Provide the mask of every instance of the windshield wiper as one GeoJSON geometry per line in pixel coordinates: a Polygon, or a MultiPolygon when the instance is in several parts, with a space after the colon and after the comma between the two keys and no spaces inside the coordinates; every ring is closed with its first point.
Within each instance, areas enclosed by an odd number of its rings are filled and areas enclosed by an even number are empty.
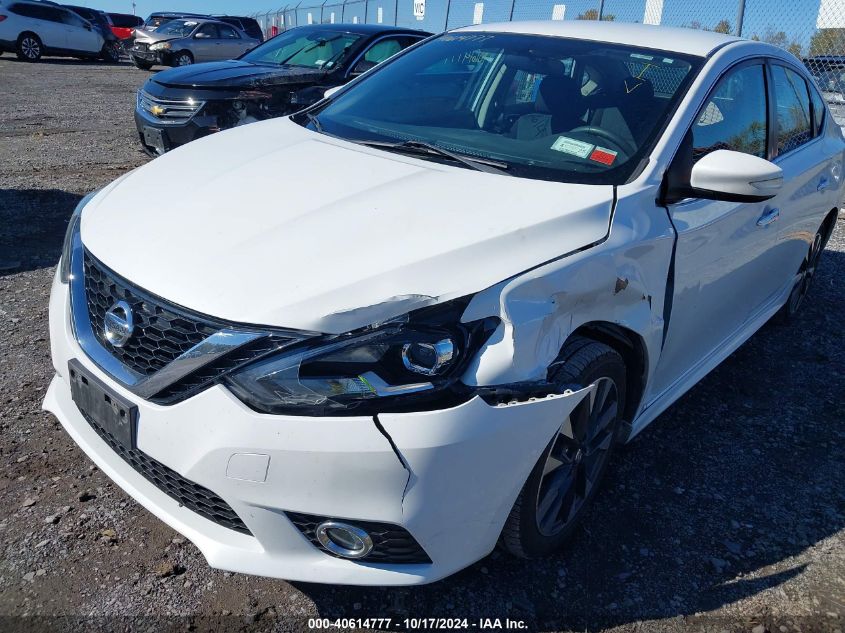
{"type": "Polygon", "coordinates": [[[292,59],[302,53],[309,52],[320,46],[323,46],[330,42],[340,39],[341,35],[337,35],[326,39],[321,38],[311,44],[307,44],[283,60],[279,65],[285,65],[292,59]]]}
{"type": "Polygon", "coordinates": [[[510,166],[506,163],[493,160],[458,154],[423,141],[407,140],[402,142],[368,141],[358,141],[363,145],[381,149],[393,150],[416,154],[435,155],[451,159],[473,169],[484,172],[511,176],[506,171],[510,166]]]}
{"type": "Polygon", "coordinates": [[[306,116],[309,122],[313,124],[317,132],[321,133],[323,132],[322,125],[316,115],[309,112],[305,112],[305,116],[306,116]]]}

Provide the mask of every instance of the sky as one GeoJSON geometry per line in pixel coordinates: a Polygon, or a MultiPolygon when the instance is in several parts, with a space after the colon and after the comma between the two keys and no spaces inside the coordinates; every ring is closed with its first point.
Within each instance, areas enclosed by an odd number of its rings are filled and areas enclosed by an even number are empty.
{"type": "MultiPolygon", "coordinates": [[[[824,3],[826,12],[833,14],[845,25],[845,0],[745,0],[746,5],[743,35],[747,37],[756,34],[762,36],[769,27],[786,33],[790,40],[796,40],[806,47],[815,28],[820,3],[824,3]]],[[[395,6],[399,8],[400,22],[433,31],[442,30],[449,2],[449,28],[471,23],[477,11],[477,0],[426,0],[426,16],[422,22],[413,19],[413,0],[369,0],[368,21],[375,21],[378,7],[382,7],[382,16],[385,22],[394,22],[395,6]]],[[[295,7],[297,0],[170,0],[135,0],[135,13],[144,17],[153,11],[183,11],[245,15],[278,10],[289,4],[295,7]]],[[[687,26],[694,21],[712,29],[723,18],[735,27],[739,0],[663,0],[662,24],[676,26],[687,26]]],[[[574,19],[580,13],[597,6],[599,0],[514,0],[513,19],[550,19],[555,4],[565,5],[564,19],[574,19]]],[[[641,22],[647,0],[604,0],[605,14],[614,14],[618,20],[641,22]]],[[[484,0],[483,21],[488,22],[509,19],[512,0],[484,0]]],[[[80,4],[108,11],[133,13],[133,0],[76,0],[80,4]]],[[[347,6],[346,18],[357,15],[360,22],[364,20],[364,3],[359,1],[347,6]]],[[[302,0],[300,7],[319,6],[322,0],[302,0]]],[[[301,9],[298,13],[301,24],[307,21],[307,11],[301,9]]],[[[342,0],[327,0],[327,6],[338,3],[342,0]]],[[[340,21],[339,6],[335,20],[340,21]]]]}

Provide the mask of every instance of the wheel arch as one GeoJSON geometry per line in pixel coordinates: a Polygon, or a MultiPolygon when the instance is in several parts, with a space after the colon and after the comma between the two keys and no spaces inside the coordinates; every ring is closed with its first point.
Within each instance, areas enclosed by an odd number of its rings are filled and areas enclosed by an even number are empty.
{"type": "Polygon", "coordinates": [[[626,371],[626,395],[623,419],[629,422],[634,418],[644,395],[648,371],[648,351],[646,343],[640,334],[619,324],[605,321],[592,321],[581,325],[574,330],[567,339],[567,342],[573,336],[581,336],[607,345],[619,353],[625,363],[626,371]]]}
{"type": "Polygon", "coordinates": [[[823,230],[823,247],[826,246],[833,233],[838,218],[839,210],[838,208],[833,208],[828,213],[823,221],[821,226],[823,230]]]}
{"type": "Polygon", "coordinates": [[[36,38],[41,44],[43,47],[43,40],[39,37],[37,33],[29,30],[25,30],[20,33],[19,34],[15,41],[19,45],[21,41],[24,37],[28,35],[36,38]]]}

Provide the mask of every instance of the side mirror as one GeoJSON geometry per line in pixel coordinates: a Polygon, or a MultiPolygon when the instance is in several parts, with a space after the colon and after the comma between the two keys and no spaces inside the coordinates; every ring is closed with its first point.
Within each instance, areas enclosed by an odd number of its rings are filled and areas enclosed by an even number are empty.
{"type": "Polygon", "coordinates": [[[199,32],[194,35],[194,39],[206,39],[210,37],[207,33],[199,32]]]}
{"type": "Polygon", "coordinates": [[[84,27],[87,31],[92,31],[92,27],[90,23],[86,23],[85,22],[84,27]]]}
{"type": "Polygon", "coordinates": [[[328,98],[340,90],[343,86],[336,86],[334,87],[329,88],[323,92],[323,98],[328,98]]]}
{"type": "Polygon", "coordinates": [[[688,197],[735,202],[761,202],[772,198],[779,192],[783,184],[783,173],[780,167],[767,160],[745,153],[728,150],[717,150],[704,156],[692,166],[687,183],[681,182],[670,183],[665,196],[667,202],[675,202],[688,197]]]}

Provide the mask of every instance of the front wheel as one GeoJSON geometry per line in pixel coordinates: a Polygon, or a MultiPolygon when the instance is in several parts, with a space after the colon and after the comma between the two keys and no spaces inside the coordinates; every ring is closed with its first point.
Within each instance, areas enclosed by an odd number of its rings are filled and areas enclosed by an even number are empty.
{"type": "Polygon", "coordinates": [[[501,543],[510,553],[523,558],[534,558],[549,555],[563,546],[579,523],[600,485],[618,434],[625,400],[626,370],[622,357],[609,346],[582,337],[573,337],[565,346],[550,372],[549,380],[562,388],[567,385],[592,385],[593,389],[562,423],[533,469],[522,489],[503,528],[501,543]]]}
{"type": "Polygon", "coordinates": [[[174,66],[185,66],[190,65],[194,63],[193,57],[190,52],[186,51],[181,51],[175,55],[174,54],[173,63],[174,66]]]}
{"type": "Polygon", "coordinates": [[[29,62],[35,62],[41,59],[43,50],[42,44],[39,38],[35,34],[27,33],[20,36],[17,42],[16,52],[19,59],[29,62]]]}
{"type": "Polygon", "coordinates": [[[147,71],[151,69],[153,65],[152,63],[148,62],[132,57],[132,61],[135,66],[139,69],[147,71]]]}

